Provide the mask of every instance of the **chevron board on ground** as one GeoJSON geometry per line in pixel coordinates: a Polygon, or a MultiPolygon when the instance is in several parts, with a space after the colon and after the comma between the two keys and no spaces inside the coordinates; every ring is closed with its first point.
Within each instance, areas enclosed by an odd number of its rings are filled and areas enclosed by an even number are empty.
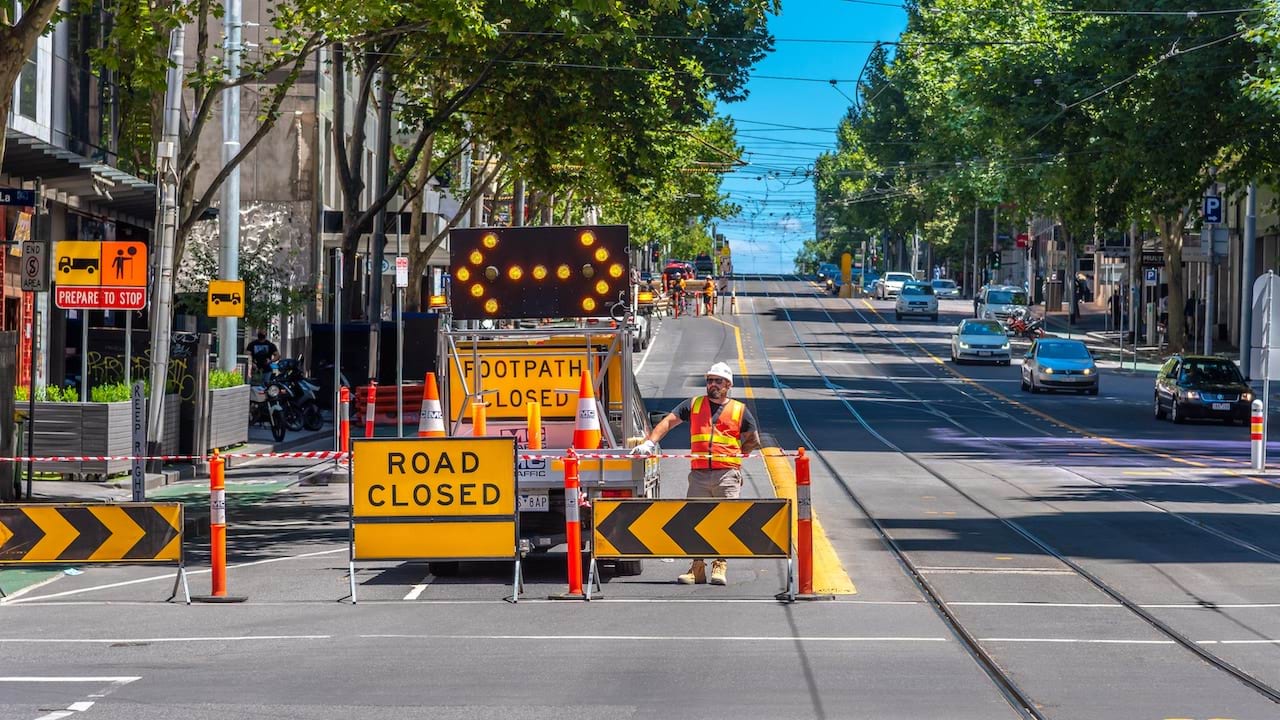
{"type": "Polygon", "coordinates": [[[352,484],[353,559],[361,560],[512,559],[517,545],[515,438],[470,438],[358,439],[353,441],[352,484]]]}
{"type": "Polygon", "coordinates": [[[183,505],[179,503],[121,503],[109,505],[63,504],[0,505],[0,564],[42,564],[68,562],[85,563],[128,563],[179,562],[182,558],[183,505]]]}
{"type": "Polygon", "coordinates": [[[707,499],[653,499],[595,500],[594,505],[595,520],[593,545],[596,557],[609,558],[700,558],[711,557],[734,558],[789,558],[791,545],[791,505],[788,499],[707,499]]]}

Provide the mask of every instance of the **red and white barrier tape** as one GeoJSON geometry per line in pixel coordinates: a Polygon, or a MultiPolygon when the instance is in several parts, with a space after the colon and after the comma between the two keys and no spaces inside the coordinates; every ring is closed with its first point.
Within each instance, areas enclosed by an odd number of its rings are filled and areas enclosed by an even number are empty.
{"type": "MultiPolygon", "coordinates": [[[[119,455],[115,456],[32,456],[0,457],[0,462],[99,462],[162,461],[166,462],[204,460],[212,459],[212,455],[168,455],[146,456],[119,455]]],[[[671,459],[705,459],[709,457],[733,457],[743,459],[762,456],[758,453],[743,455],[709,455],[705,453],[657,453],[649,455],[633,455],[626,453],[577,452],[575,457],[585,460],[608,459],[641,460],[650,458],[671,459]]],[[[224,459],[247,458],[342,460],[348,459],[348,453],[341,451],[326,450],[320,451],[270,452],[233,452],[218,455],[224,459]]],[[[533,453],[517,455],[522,460],[551,460],[564,459],[565,454],[533,453]]],[[[780,455],[793,457],[796,453],[783,451],[780,455]]]]}

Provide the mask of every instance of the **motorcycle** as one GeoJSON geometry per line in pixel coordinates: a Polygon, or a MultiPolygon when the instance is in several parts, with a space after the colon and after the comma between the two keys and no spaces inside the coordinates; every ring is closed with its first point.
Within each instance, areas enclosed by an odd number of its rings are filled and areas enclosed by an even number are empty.
{"type": "Polygon", "coordinates": [[[302,430],[317,431],[323,426],[323,417],[317,398],[320,387],[314,380],[305,376],[301,369],[301,360],[287,358],[278,362],[276,378],[286,386],[290,394],[285,416],[288,429],[297,432],[302,430]]]}
{"type": "Polygon", "coordinates": [[[1030,319],[1026,310],[1016,309],[1008,318],[1005,323],[1006,333],[1027,339],[1033,339],[1045,337],[1044,322],[1043,318],[1030,319]]]}
{"type": "Polygon", "coordinates": [[[264,384],[251,386],[250,419],[251,424],[270,425],[273,439],[278,442],[284,439],[287,429],[287,401],[290,395],[288,388],[273,377],[266,380],[264,384]]]}

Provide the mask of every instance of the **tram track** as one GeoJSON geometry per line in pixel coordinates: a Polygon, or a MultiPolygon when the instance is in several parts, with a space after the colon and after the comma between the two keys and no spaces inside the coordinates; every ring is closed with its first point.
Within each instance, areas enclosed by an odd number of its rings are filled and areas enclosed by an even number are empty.
{"type": "MultiPolygon", "coordinates": [[[[949,488],[960,497],[1066,567],[1162,635],[1198,657],[1203,662],[1227,674],[1274,703],[1280,703],[1280,690],[1215,654],[1162,621],[1118,589],[1016,521],[1006,518],[927,463],[907,452],[883,434],[839,391],[844,388],[819,365],[785,302],[778,304],[798,344],[825,387],[836,395],[836,399],[866,432],[886,447],[949,488]]],[[[1026,718],[1046,718],[1034,701],[966,628],[942,595],[853,490],[806,433],[783,390],[783,384],[766,353],[765,360],[771,378],[795,430],[858,509],[866,517],[890,552],[950,629],[993,681],[1014,710],[1026,718]]],[[[1278,563],[1280,555],[1206,524],[1089,477],[1070,468],[1058,468],[1083,481],[1110,490],[1181,521],[1201,531],[1278,563]]],[[[857,317],[910,362],[925,369],[925,379],[944,379],[934,373],[938,360],[910,353],[852,302],[846,301],[857,317]]],[[[1050,434],[977,395],[967,386],[942,383],[967,399],[1040,434],[1050,434]]],[[[954,427],[997,446],[1010,447],[938,408],[930,408],[931,413],[954,427]]],[[[870,361],[867,351],[824,306],[821,311],[860,355],[870,361]]],[[[929,402],[894,378],[865,378],[890,384],[906,397],[925,404],[929,402]]],[[[1007,478],[980,468],[974,468],[992,479],[1005,484],[1036,501],[1032,493],[1007,478]]],[[[761,331],[757,314],[753,316],[758,336],[761,331]]],[[[790,291],[791,299],[804,298],[802,294],[790,291]]]]}

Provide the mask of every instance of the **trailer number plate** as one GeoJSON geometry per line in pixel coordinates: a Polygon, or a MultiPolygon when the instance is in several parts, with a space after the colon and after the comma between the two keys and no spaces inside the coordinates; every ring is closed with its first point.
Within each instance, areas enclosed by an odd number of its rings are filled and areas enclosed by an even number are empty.
{"type": "Polygon", "coordinates": [[[536,492],[520,493],[518,496],[518,512],[549,512],[549,496],[547,492],[536,492]]]}

